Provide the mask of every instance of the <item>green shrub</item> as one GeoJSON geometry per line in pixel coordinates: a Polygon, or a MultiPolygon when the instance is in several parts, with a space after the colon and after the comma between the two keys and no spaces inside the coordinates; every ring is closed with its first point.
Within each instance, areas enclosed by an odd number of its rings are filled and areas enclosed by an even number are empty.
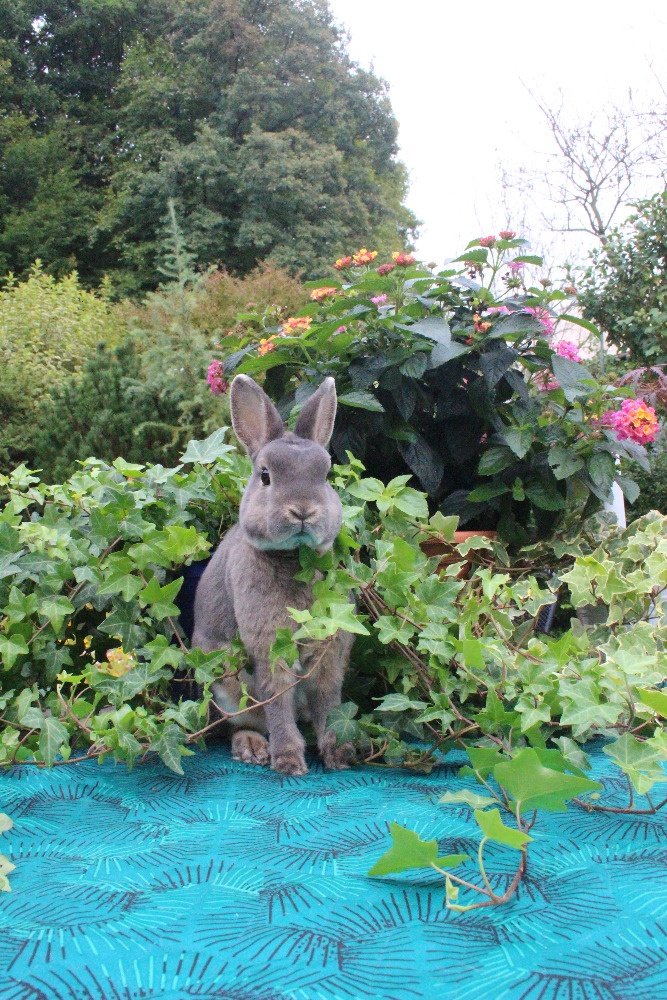
{"type": "Polygon", "coordinates": [[[26,281],[18,282],[10,276],[0,294],[0,410],[4,417],[0,461],[5,469],[11,468],[30,454],[32,430],[39,404],[50,392],[81,371],[87,359],[100,342],[115,346],[124,336],[123,325],[108,300],[104,289],[98,294],[84,290],[79,283],[76,273],[58,280],[44,273],[37,262],[26,281]]]}
{"type": "MultiPolygon", "coordinates": [[[[318,288],[311,282],[313,304],[282,324],[274,314],[245,314],[220,351],[226,377],[238,372],[260,377],[285,418],[291,419],[325,374],[336,378],[340,403],[332,446],[339,461],[354,453],[378,481],[411,473],[428,494],[431,509],[460,516],[465,526],[495,528],[516,547],[550,535],[569,510],[587,516],[607,500],[616,472],[614,455],[630,456],[647,467],[645,450],[632,441],[621,442],[602,417],[633,392],[598,379],[572,356],[575,345],[561,342],[554,329],[560,318],[596,332],[590,324],[566,313],[569,293],[546,281],[529,285],[521,269],[541,265],[541,259],[524,254],[525,241],[510,234],[473,241],[448,269],[435,275],[409,255],[394,254],[395,262],[376,266],[375,253],[363,250],[336,263],[339,276],[318,288]]],[[[625,477],[616,477],[630,500],[636,498],[637,486],[625,477]]]]}

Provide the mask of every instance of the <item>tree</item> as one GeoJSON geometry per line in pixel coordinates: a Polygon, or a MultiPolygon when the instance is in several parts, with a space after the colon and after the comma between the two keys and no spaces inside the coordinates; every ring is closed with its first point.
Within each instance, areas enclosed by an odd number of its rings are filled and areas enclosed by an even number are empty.
{"type": "Polygon", "coordinates": [[[81,0],[0,0],[0,54],[5,71],[0,81],[0,105],[7,115],[0,142],[6,172],[0,177],[0,266],[22,273],[38,250],[48,270],[61,275],[76,265],[83,280],[91,284],[110,271],[120,291],[136,292],[156,286],[167,202],[173,198],[184,233],[200,267],[219,262],[235,274],[246,274],[264,259],[315,275],[327,261],[367,242],[388,250],[406,243],[417,222],[403,204],[407,174],[396,158],[397,128],[383,82],[350,61],[325,0],[101,0],[93,5],[81,0]]]}
{"type": "Polygon", "coordinates": [[[610,341],[640,364],[667,364],[667,191],[637,203],[637,212],[629,218],[625,225],[608,234],[601,248],[593,253],[592,262],[585,271],[579,283],[580,294],[579,299],[585,315],[606,330],[610,341]]]}
{"type": "Polygon", "coordinates": [[[514,174],[506,169],[502,169],[502,181],[508,200],[512,201],[511,191],[521,194],[524,211],[527,200],[538,208],[544,228],[552,233],[576,234],[603,242],[632,200],[646,195],[656,188],[656,180],[665,177],[664,160],[664,142],[667,126],[664,115],[656,107],[636,108],[631,93],[624,108],[610,102],[589,117],[581,117],[571,113],[562,105],[554,107],[546,100],[531,94],[543,115],[552,141],[552,149],[544,155],[544,166],[538,169],[522,168],[514,174]]]}

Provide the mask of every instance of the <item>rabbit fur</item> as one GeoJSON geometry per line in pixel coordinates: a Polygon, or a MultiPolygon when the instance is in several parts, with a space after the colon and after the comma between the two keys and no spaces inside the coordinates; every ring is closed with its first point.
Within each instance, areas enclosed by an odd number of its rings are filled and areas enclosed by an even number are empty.
{"type": "Polygon", "coordinates": [[[300,659],[291,669],[278,661],[272,669],[268,655],[278,628],[297,627],[286,608],[308,609],[313,601],[310,586],[293,578],[300,570],[299,545],[306,545],[321,553],[331,548],[342,524],[341,501],[326,479],[331,462],[326,448],[332,433],[337,404],[334,379],[328,377],[302,407],[293,432],[285,432],[280,414],[263,390],[249,376],[237,375],[231,384],[230,397],[233,429],[253,460],[253,472],[241,501],[239,522],[227,532],[203,574],[195,596],[193,645],[208,651],[224,648],[238,632],[254,669],[213,685],[214,702],[226,712],[238,711],[242,681],[254,699],[270,702],[230,720],[233,757],[248,763],[266,765],[285,775],[306,775],[305,744],[296,722],[298,718],[312,721],[325,768],[346,769],[353,755],[351,745],[336,746],[335,733],[326,729],[327,715],[340,704],[342,683],[354,637],[340,630],[326,647],[315,641],[300,647],[300,659]]]}

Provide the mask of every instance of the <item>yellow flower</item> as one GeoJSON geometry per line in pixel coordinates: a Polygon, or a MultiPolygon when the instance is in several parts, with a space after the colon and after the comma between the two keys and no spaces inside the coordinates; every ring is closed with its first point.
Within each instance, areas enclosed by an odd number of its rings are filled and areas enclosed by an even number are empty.
{"type": "Polygon", "coordinates": [[[282,328],[282,335],[285,336],[294,335],[308,330],[312,322],[312,318],[308,316],[304,317],[291,317],[286,320],[282,328]]]}

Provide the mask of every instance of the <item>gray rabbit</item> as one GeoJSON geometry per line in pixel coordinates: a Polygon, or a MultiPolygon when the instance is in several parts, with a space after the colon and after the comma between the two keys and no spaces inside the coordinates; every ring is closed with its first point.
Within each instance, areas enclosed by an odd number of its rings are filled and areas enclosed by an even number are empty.
{"type": "Polygon", "coordinates": [[[297,627],[285,608],[309,609],[313,599],[310,586],[293,578],[300,570],[299,545],[306,545],[321,553],[330,549],[342,525],[342,510],[338,496],[326,480],[331,461],[326,450],[333,428],[337,403],[334,379],[328,377],[302,407],[293,432],[285,432],[280,415],[264,391],[249,376],[237,375],[231,384],[230,397],[233,428],[253,461],[253,473],[241,500],[239,522],[226,534],[201,579],[196,593],[193,644],[207,651],[223,648],[238,632],[254,670],[213,685],[214,701],[226,712],[237,711],[243,681],[253,698],[269,703],[231,720],[233,757],[248,763],[266,765],[281,773],[296,776],[308,773],[304,758],[304,740],[297,726],[297,717],[312,721],[325,768],[346,769],[353,754],[350,745],[337,747],[334,733],[325,729],[328,712],[340,704],[342,682],[354,637],[339,631],[327,646],[314,641],[301,648],[299,660],[291,669],[279,662],[272,668],[268,656],[278,628],[297,627]]]}

